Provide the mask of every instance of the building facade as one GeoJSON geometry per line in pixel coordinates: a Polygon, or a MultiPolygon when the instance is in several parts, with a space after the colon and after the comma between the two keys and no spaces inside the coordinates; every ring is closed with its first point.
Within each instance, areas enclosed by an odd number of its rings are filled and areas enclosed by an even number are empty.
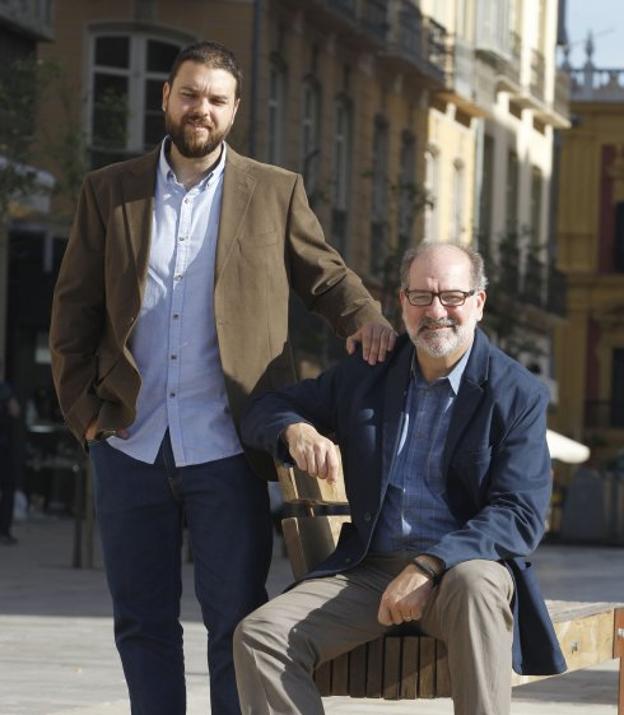
{"type": "Polygon", "coordinates": [[[558,416],[559,429],[590,444],[597,462],[609,461],[624,448],[624,68],[598,68],[592,62],[593,44],[590,36],[586,46],[587,60],[582,68],[566,66],[571,76],[573,128],[563,136],[561,151],[561,179],[559,195],[558,240],[560,263],[568,278],[568,320],[558,329],[558,345],[561,409],[558,416]]]}

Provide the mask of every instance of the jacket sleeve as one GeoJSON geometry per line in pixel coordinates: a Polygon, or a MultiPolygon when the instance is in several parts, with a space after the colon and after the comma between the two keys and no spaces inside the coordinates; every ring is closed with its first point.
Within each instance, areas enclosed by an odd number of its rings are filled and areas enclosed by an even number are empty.
{"type": "Polygon", "coordinates": [[[54,292],[50,331],[50,345],[53,377],[62,413],[75,436],[82,442],[88,425],[98,414],[101,404],[93,389],[97,370],[96,354],[103,328],[105,312],[104,264],[105,252],[105,225],[98,208],[91,180],[88,176],[83,185],[74,222],[71,231],[54,292]]]}
{"type": "MultiPolygon", "coordinates": [[[[241,425],[242,439],[248,446],[268,452],[277,460],[290,464],[291,458],[285,445],[280,438],[280,434],[288,425],[301,422],[312,424],[320,433],[327,435],[335,433],[338,427],[337,406],[339,400],[338,389],[341,382],[338,375],[345,363],[350,364],[354,358],[347,359],[314,379],[307,379],[277,391],[263,393],[251,398],[242,416],[241,425]]],[[[358,351],[358,360],[364,364],[358,351]]]]}
{"type": "Polygon", "coordinates": [[[527,555],[537,547],[544,531],[545,516],[551,493],[551,465],[546,439],[546,417],[548,398],[546,391],[541,388],[532,392],[531,396],[510,420],[509,425],[499,444],[493,446],[489,485],[484,500],[484,507],[461,528],[446,535],[435,545],[427,548],[426,552],[441,559],[448,569],[461,562],[474,559],[501,560],[527,555]]]}
{"type": "Polygon", "coordinates": [[[323,316],[330,324],[339,337],[346,338],[369,321],[386,322],[378,302],[374,300],[357,275],[346,266],[339,253],[325,241],[322,229],[315,215],[309,206],[302,179],[298,176],[294,186],[289,209],[287,236],[291,286],[303,301],[307,308],[323,316]]]}

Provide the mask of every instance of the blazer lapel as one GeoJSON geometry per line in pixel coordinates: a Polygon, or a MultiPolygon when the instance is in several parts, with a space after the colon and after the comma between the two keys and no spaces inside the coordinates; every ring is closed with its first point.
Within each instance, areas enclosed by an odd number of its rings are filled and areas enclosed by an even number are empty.
{"type": "Polygon", "coordinates": [[[410,368],[413,351],[411,343],[407,340],[400,353],[389,369],[385,387],[382,434],[382,484],[389,471],[394,454],[402,410],[404,406],[410,375],[410,368]]]}
{"type": "Polygon", "coordinates": [[[123,210],[125,215],[127,235],[135,265],[137,290],[140,301],[142,298],[149,258],[151,240],[152,218],[156,177],[156,169],[160,147],[147,155],[135,166],[133,170],[123,175],[122,180],[123,210]]]}
{"type": "Polygon", "coordinates": [[[482,385],[487,378],[489,359],[489,342],[483,333],[477,329],[471,353],[465,370],[451,418],[449,429],[444,451],[442,467],[443,474],[446,474],[451,458],[464,432],[469,425],[473,416],[479,405],[484,391],[482,385]]]}
{"type": "Polygon", "coordinates": [[[219,227],[215,271],[215,286],[218,281],[232,252],[233,246],[243,227],[245,219],[252,195],[256,185],[256,180],[246,170],[245,160],[237,154],[228,145],[224,177],[223,194],[219,227]]]}

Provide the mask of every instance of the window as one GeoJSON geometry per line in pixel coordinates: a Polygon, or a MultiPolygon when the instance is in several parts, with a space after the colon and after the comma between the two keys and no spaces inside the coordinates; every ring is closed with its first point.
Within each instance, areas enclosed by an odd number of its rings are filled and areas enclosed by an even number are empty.
{"type": "Polygon", "coordinates": [[[509,151],[507,159],[506,196],[506,215],[507,231],[511,233],[516,233],[518,229],[518,199],[519,177],[519,168],[518,157],[515,151],[509,151]]]}
{"type": "Polygon", "coordinates": [[[415,203],[419,198],[416,193],[417,189],[415,180],[416,144],[415,137],[408,131],[402,133],[400,163],[399,186],[398,245],[398,250],[401,255],[408,247],[412,236],[414,217],[415,203]]]}
{"type": "Polygon", "coordinates": [[[507,56],[509,52],[510,26],[510,15],[509,0],[478,0],[476,29],[477,35],[477,47],[482,50],[500,55],[507,56]]]}
{"type": "Polygon", "coordinates": [[[388,123],[381,117],[376,117],[374,126],[372,154],[372,168],[371,239],[369,265],[372,274],[380,277],[383,273],[386,255],[386,230],[388,214],[388,178],[387,174],[388,154],[388,123]]]}
{"type": "Polygon", "coordinates": [[[488,254],[491,247],[492,219],[492,204],[493,182],[494,160],[494,141],[491,135],[484,135],[482,172],[479,203],[479,249],[488,254]]]}
{"type": "Polygon", "coordinates": [[[182,44],[140,34],[107,33],[98,33],[92,37],[92,62],[89,135],[92,152],[92,163],[97,166],[125,157],[129,154],[138,154],[156,145],[164,135],[164,120],[161,108],[162,100],[162,86],[182,44]]]}
{"type": "Polygon", "coordinates": [[[283,151],[284,137],[286,122],[285,123],[287,72],[286,65],[279,56],[274,55],[271,60],[269,72],[268,131],[268,162],[272,164],[282,164],[284,160],[283,151]]]}
{"type": "Polygon", "coordinates": [[[425,240],[430,241],[436,241],[439,239],[438,232],[438,219],[437,198],[439,190],[439,159],[437,150],[433,149],[428,149],[425,155],[425,176],[426,190],[430,199],[425,209],[425,221],[424,232],[425,240]]]}
{"type": "Polygon", "coordinates": [[[321,91],[318,82],[313,78],[307,78],[304,82],[302,96],[301,154],[301,172],[304,178],[305,187],[312,207],[317,197],[321,146],[320,136],[321,108],[321,91]]]}
{"type": "Polygon", "coordinates": [[[617,348],[613,350],[611,400],[611,413],[610,426],[620,428],[624,427],[624,348],[617,348]]]}
{"type": "Polygon", "coordinates": [[[543,182],[541,170],[537,167],[533,167],[532,172],[531,184],[530,209],[531,214],[530,218],[531,222],[531,241],[533,246],[538,248],[542,243],[541,225],[542,213],[542,198],[543,182]]]}
{"type": "Polygon", "coordinates": [[[452,238],[456,243],[461,240],[464,229],[464,166],[462,161],[458,159],[454,163],[453,167],[452,204],[452,238]]]}
{"type": "Polygon", "coordinates": [[[353,120],[352,105],[348,97],[342,96],[335,100],[335,112],[332,178],[333,189],[332,202],[333,207],[332,216],[332,240],[337,249],[345,256],[347,249],[347,242],[350,199],[350,180],[352,168],[352,146],[353,120]]]}
{"type": "Polygon", "coordinates": [[[616,272],[624,273],[624,202],[621,201],[615,204],[615,225],[614,248],[615,252],[614,259],[614,267],[616,272]]]}

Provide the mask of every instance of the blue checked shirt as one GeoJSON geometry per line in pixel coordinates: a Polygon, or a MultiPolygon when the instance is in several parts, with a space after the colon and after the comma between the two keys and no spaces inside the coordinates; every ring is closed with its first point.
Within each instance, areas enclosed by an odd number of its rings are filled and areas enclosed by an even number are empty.
{"type": "Polygon", "coordinates": [[[137,324],[130,338],[130,348],[140,370],[142,384],[137,403],[137,417],[129,429],[129,439],[109,438],[109,444],[136,459],[148,463],[154,462],[166,430],[169,430],[176,466],[185,466],[217,460],[240,453],[242,449],[230,414],[217,340],[213,302],[216,250],[223,189],[223,176],[227,148],[224,144],[219,162],[208,176],[188,190],[178,182],[167,159],[166,138],[162,145],[157,170],[148,271],[143,300],[137,324]]]}
{"type": "Polygon", "coordinates": [[[449,509],[446,497],[446,485],[442,472],[442,459],[453,408],[470,351],[469,349],[447,376],[429,383],[422,377],[416,358],[402,415],[395,455],[384,484],[385,494],[381,512],[373,535],[371,553],[384,553],[408,550],[422,554],[446,534],[460,527],[449,509]]]}

